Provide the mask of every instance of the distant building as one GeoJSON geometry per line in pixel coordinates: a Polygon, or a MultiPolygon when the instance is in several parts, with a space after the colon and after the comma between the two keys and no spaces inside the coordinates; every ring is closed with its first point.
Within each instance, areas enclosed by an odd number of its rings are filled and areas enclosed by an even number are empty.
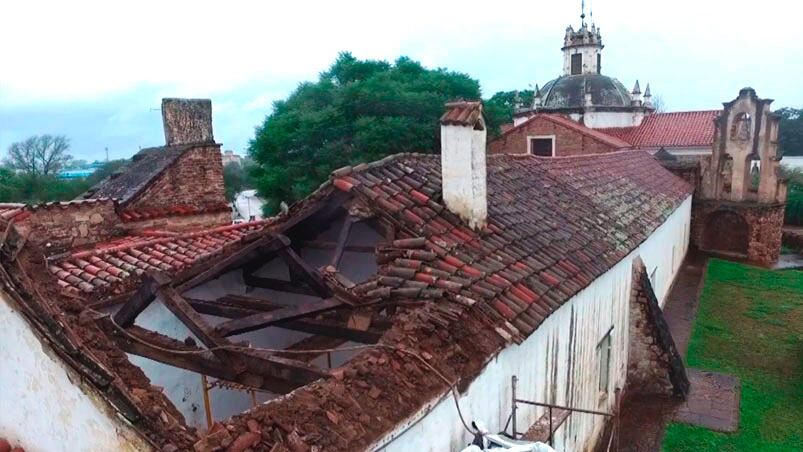
{"type": "Polygon", "coordinates": [[[225,150],[222,154],[222,162],[224,167],[231,163],[241,164],[242,158],[240,155],[236,154],[231,150],[225,150]]]}
{"type": "Polygon", "coordinates": [[[235,220],[244,220],[248,221],[261,220],[263,219],[262,211],[263,212],[264,201],[257,196],[256,190],[251,189],[240,192],[235,199],[233,208],[235,220]]]}
{"type": "Polygon", "coordinates": [[[96,168],[85,168],[83,169],[77,169],[63,170],[58,173],[58,179],[75,179],[84,178],[88,177],[96,171],[96,168]]]}

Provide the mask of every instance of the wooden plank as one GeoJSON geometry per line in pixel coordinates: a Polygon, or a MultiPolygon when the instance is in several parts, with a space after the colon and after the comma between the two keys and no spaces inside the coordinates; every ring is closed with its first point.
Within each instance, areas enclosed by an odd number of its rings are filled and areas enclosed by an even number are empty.
{"type": "MultiPolygon", "coordinates": [[[[333,241],[308,240],[299,242],[302,248],[318,249],[323,250],[331,250],[336,248],[338,243],[333,241]]],[[[371,245],[345,245],[345,252],[363,253],[367,253],[371,254],[375,253],[375,246],[371,245]]]]}
{"type": "Polygon", "coordinates": [[[291,271],[303,278],[308,285],[322,297],[331,297],[331,292],[326,285],[322,276],[319,272],[308,264],[289,246],[280,251],[291,271]]]}
{"type": "Polygon", "coordinates": [[[312,334],[338,338],[360,343],[369,344],[374,344],[378,342],[384,333],[383,331],[374,329],[362,330],[351,328],[345,325],[330,321],[313,319],[298,319],[296,320],[284,321],[274,324],[273,326],[312,334]]]}
{"type": "Polygon", "coordinates": [[[142,279],[141,284],[128,300],[120,308],[113,317],[115,323],[123,327],[127,327],[132,325],[140,313],[146,309],[155,298],[157,291],[162,287],[170,283],[170,279],[166,274],[159,272],[146,272],[142,279]]]}
{"type": "Polygon", "coordinates": [[[97,320],[101,326],[124,352],[133,354],[166,364],[216,378],[237,383],[246,386],[259,388],[278,394],[285,394],[326,374],[322,369],[310,366],[302,361],[297,361],[283,357],[248,356],[246,372],[239,373],[219,360],[212,352],[200,349],[160,334],[135,326],[124,330],[114,323],[107,315],[97,320]],[[277,377],[277,373],[297,380],[290,380],[277,377]],[[278,369],[283,365],[287,369],[278,369]],[[186,351],[198,352],[191,354],[186,351]],[[267,360],[271,364],[264,364],[267,360]]]}
{"type": "Polygon", "coordinates": [[[313,290],[306,286],[279,279],[267,277],[262,277],[244,273],[244,283],[248,286],[268,289],[283,292],[313,296],[318,296],[318,294],[313,290]]]}
{"type": "Polygon", "coordinates": [[[290,242],[288,238],[280,234],[275,236],[267,236],[259,239],[247,245],[238,251],[227,257],[215,263],[212,267],[200,272],[179,285],[175,288],[181,293],[219,276],[226,272],[243,265],[253,260],[282,249],[289,246],[290,242]]]}
{"type": "Polygon", "coordinates": [[[199,313],[221,317],[230,318],[242,318],[260,312],[268,312],[287,307],[287,305],[276,303],[268,299],[237,295],[227,295],[215,300],[204,300],[187,298],[188,303],[199,313]]]}
{"type": "Polygon", "coordinates": [[[215,328],[220,336],[229,336],[239,334],[264,328],[282,321],[295,319],[316,314],[338,308],[344,306],[343,302],[336,298],[330,298],[320,301],[308,302],[269,312],[265,312],[251,315],[247,317],[227,321],[220,324],[215,328]]]}
{"type": "MultiPolygon", "coordinates": [[[[336,338],[324,336],[309,336],[297,342],[286,348],[287,352],[296,351],[335,349],[348,342],[344,339],[336,338]]],[[[277,356],[285,357],[305,362],[310,362],[321,356],[325,355],[325,353],[279,353],[277,356]]]]}
{"type": "Polygon", "coordinates": [[[218,347],[224,347],[232,345],[230,341],[224,337],[219,335],[212,327],[208,325],[201,315],[193,309],[191,305],[174,289],[170,287],[162,287],[159,291],[164,305],[205,345],[212,350],[213,354],[226,364],[232,366],[240,371],[244,370],[245,365],[231,350],[219,349],[215,349],[218,347]]]}
{"type": "Polygon", "coordinates": [[[354,217],[346,216],[343,222],[336,247],[331,260],[331,265],[337,269],[339,266],[346,245],[348,241],[353,224],[357,221],[354,217]]]}
{"type": "MultiPolygon", "coordinates": [[[[298,331],[318,335],[341,338],[350,341],[369,344],[377,343],[384,333],[383,329],[364,329],[352,328],[345,324],[329,320],[307,319],[296,319],[276,323],[272,326],[294,331],[298,331]]],[[[275,305],[258,306],[254,308],[227,304],[222,301],[228,297],[224,297],[214,301],[191,299],[186,300],[199,313],[232,319],[242,318],[262,312],[270,312],[287,306],[275,305]]]]}

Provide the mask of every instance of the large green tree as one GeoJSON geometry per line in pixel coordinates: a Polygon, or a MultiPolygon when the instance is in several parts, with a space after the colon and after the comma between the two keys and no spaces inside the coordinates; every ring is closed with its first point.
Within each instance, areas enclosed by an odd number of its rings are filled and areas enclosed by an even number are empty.
{"type": "Polygon", "coordinates": [[[513,114],[517,105],[523,107],[531,107],[534,95],[533,90],[528,89],[520,91],[500,91],[484,102],[484,109],[489,129],[491,136],[497,136],[500,132],[500,126],[504,124],[508,124],[513,122],[513,114]]]}
{"type": "Polygon", "coordinates": [[[401,57],[393,63],[371,60],[359,60],[348,53],[342,53],[329,69],[321,74],[317,82],[303,83],[285,100],[275,102],[273,111],[258,128],[249,146],[249,152],[258,166],[254,172],[259,193],[266,201],[266,209],[275,213],[280,201],[293,202],[309,194],[338,167],[379,159],[387,155],[402,152],[438,153],[440,149],[438,118],[442,115],[444,103],[452,99],[480,99],[479,83],[467,75],[442,69],[428,69],[406,57],[401,57]]]}
{"type": "Polygon", "coordinates": [[[774,112],[781,117],[779,128],[779,148],[782,155],[797,156],[803,156],[803,109],[787,108],[783,108],[774,112]]]}

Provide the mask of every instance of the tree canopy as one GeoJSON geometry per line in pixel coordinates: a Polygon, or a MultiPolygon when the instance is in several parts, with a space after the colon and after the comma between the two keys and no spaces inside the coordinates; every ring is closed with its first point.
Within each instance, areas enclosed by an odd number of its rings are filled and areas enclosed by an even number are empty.
{"type": "Polygon", "coordinates": [[[59,135],[55,136],[47,134],[32,136],[23,141],[12,143],[8,151],[8,156],[5,164],[12,169],[23,172],[29,175],[38,175],[45,176],[57,174],[72,158],[68,153],[69,149],[69,141],[65,136],[59,135]]]}
{"type": "Polygon", "coordinates": [[[270,212],[275,212],[281,200],[290,203],[307,195],[328,178],[331,171],[343,166],[376,160],[388,155],[403,152],[439,153],[440,149],[438,120],[447,101],[457,99],[480,99],[479,83],[467,75],[442,69],[428,69],[406,57],[401,57],[393,63],[371,60],[359,60],[348,53],[342,53],[328,70],[322,73],[316,82],[303,83],[285,100],[274,102],[273,111],[258,128],[249,146],[249,152],[258,166],[255,172],[257,187],[270,212]]]}
{"type": "Polygon", "coordinates": [[[783,108],[774,112],[781,117],[779,128],[779,149],[782,155],[795,156],[803,156],[803,109],[787,108],[783,108]]]}

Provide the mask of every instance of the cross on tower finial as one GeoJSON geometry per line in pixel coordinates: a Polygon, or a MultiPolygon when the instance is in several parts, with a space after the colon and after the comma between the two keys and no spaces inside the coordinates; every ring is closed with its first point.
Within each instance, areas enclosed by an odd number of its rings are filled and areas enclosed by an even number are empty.
{"type": "Polygon", "coordinates": [[[581,0],[581,26],[585,26],[585,0],[581,0]]]}

